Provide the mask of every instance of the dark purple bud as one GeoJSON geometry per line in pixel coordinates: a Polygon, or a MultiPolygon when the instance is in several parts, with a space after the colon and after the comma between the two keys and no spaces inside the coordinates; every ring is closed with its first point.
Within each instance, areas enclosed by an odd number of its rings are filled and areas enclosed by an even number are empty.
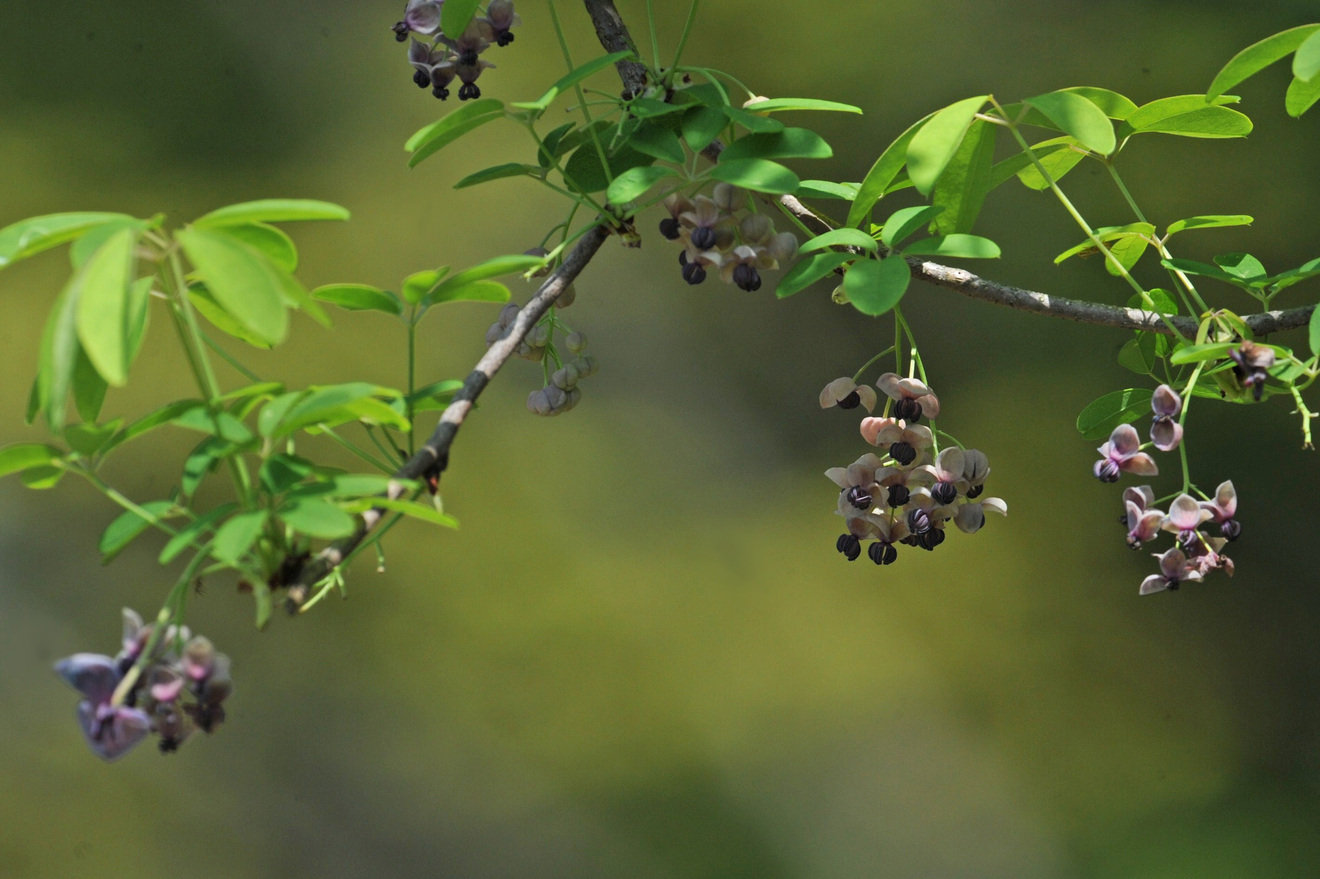
{"type": "MultiPolygon", "coordinates": [[[[666,218],[660,221],[659,228],[661,233],[667,240],[677,240],[680,236],[680,226],[679,221],[675,218],[666,218]]],[[[679,254],[685,259],[685,254],[679,254]]]]}
{"type": "Polygon", "coordinates": [[[717,239],[714,230],[708,227],[698,227],[693,229],[690,236],[690,240],[693,246],[700,250],[708,250],[712,248],[716,245],[717,239]]]}
{"type": "Polygon", "coordinates": [[[420,69],[414,71],[413,82],[420,88],[426,88],[430,86],[431,82],[429,74],[425,71],[420,69]]]}
{"type": "Polygon", "coordinates": [[[931,551],[945,540],[946,536],[945,532],[941,529],[937,528],[932,528],[919,536],[919,545],[924,549],[931,551]]]}
{"type": "Polygon", "coordinates": [[[1097,461],[1094,467],[1094,474],[1101,482],[1110,483],[1118,481],[1121,472],[1118,464],[1112,460],[1108,459],[1101,461],[1097,461]]]}
{"type": "Polygon", "coordinates": [[[398,42],[405,42],[408,38],[410,29],[405,21],[399,21],[392,26],[392,29],[398,42]]]}
{"type": "Polygon", "coordinates": [[[738,264],[734,269],[732,275],[735,285],[748,292],[754,292],[761,287],[762,281],[758,271],[755,267],[747,264],[738,264]]]}
{"type": "Polygon", "coordinates": [[[697,285],[703,283],[707,276],[705,268],[696,263],[689,263],[683,266],[682,275],[685,281],[691,285],[697,285]]]}
{"type": "Polygon", "coordinates": [[[838,401],[837,406],[841,409],[849,410],[855,408],[860,405],[861,399],[857,391],[854,390],[845,397],[838,401]]]}
{"type": "Polygon", "coordinates": [[[868,550],[868,557],[877,565],[885,565],[892,564],[896,559],[897,553],[894,547],[890,544],[878,541],[871,544],[868,550]]]}
{"type": "Polygon", "coordinates": [[[943,505],[951,504],[956,500],[958,495],[956,486],[949,482],[937,482],[931,490],[931,495],[937,502],[943,505]]]}
{"type": "Polygon", "coordinates": [[[921,405],[914,399],[908,398],[903,398],[896,403],[894,411],[896,417],[909,423],[917,423],[920,419],[922,415],[921,405]]]}
{"type": "Polygon", "coordinates": [[[898,508],[907,504],[910,499],[910,491],[906,486],[900,485],[893,485],[888,487],[888,505],[893,508],[898,508]]]}
{"type": "Polygon", "coordinates": [[[458,95],[459,99],[463,101],[480,98],[481,94],[480,88],[474,83],[465,83],[460,87],[458,95]]]}
{"type": "Polygon", "coordinates": [[[892,444],[889,449],[889,455],[900,464],[905,466],[911,463],[916,458],[917,454],[916,449],[908,443],[900,441],[892,444]]]}
{"type": "Polygon", "coordinates": [[[1221,535],[1231,542],[1236,540],[1240,535],[1242,529],[1240,523],[1235,519],[1229,519],[1220,524],[1221,535]]]}
{"type": "Polygon", "coordinates": [[[851,534],[842,534],[836,543],[836,547],[839,552],[845,555],[849,561],[854,561],[861,555],[861,547],[859,539],[851,534]]]}
{"type": "Polygon", "coordinates": [[[512,43],[516,37],[511,31],[504,31],[497,34],[496,42],[499,47],[504,47],[512,43]]]}
{"type": "Polygon", "coordinates": [[[448,98],[450,94],[449,89],[437,85],[432,88],[432,95],[442,101],[448,98]]]}
{"type": "Polygon", "coordinates": [[[872,497],[866,490],[859,486],[853,486],[847,490],[846,495],[848,502],[855,508],[862,510],[869,509],[872,503],[872,497]]]}
{"type": "Polygon", "coordinates": [[[913,509],[908,513],[907,522],[910,531],[913,535],[918,536],[922,535],[931,529],[932,525],[929,515],[925,510],[919,509],[913,509]]]}
{"type": "MultiPolygon", "coordinates": [[[[974,500],[983,494],[984,490],[984,485],[977,485],[968,489],[966,496],[969,500],[974,500]]],[[[1126,524],[1126,520],[1123,516],[1119,518],[1120,524],[1126,524]]]]}

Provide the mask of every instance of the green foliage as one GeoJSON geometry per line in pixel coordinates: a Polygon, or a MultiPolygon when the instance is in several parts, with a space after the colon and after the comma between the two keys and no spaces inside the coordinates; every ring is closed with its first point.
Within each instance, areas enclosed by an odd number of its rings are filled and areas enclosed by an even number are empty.
{"type": "Polygon", "coordinates": [[[1083,409],[1076,421],[1077,429],[1087,441],[1107,438],[1116,427],[1150,412],[1152,392],[1147,389],[1129,388],[1103,395],[1083,409]]]}
{"type": "Polygon", "coordinates": [[[911,279],[911,274],[905,261],[899,255],[880,260],[862,260],[855,263],[849,268],[844,278],[844,290],[848,299],[859,312],[870,316],[880,316],[892,310],[902,298],[911,279]]]}

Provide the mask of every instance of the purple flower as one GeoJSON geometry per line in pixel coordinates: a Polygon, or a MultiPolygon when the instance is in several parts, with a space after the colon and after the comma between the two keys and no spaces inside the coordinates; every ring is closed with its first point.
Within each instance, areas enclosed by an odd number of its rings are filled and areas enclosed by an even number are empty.
{"type": "Polygon", "coordinates": [[[1198,530],[1201,524],[1212,518],[1212,514],[1204,508],[1188,494],[1181,494],[1171,503],[1169,511],[1160,524],[1161,529],[1177,534],[1180,541],[1185,545],[1190,546],[1200,538],[1198,530]]]}
{"type": "Polygon", "coordinates": [[[77,716],[89,746],[94,753],[108,761],[113,761],[124,755],[146,737],[151,727],[151,720],[145,712],[137,708],[112,704],[112,698],[121,678],[117,663],[110,657],[98,654],[80,653],[59,661],[55,667],[56,672],[74,689],[86,697],[77,705],[77,716]]]}
{"type": "Polygon", "coordinates": [[[444,1],[434,2],[430,0],[409,0],[406,7],[404,19],[393,27],[400,42],[404,40],[410,32],[431,35],[436,33],[440,30],[441,7],[444,1]]]}
{"type": "Polygon", "coordinates": [[[989,510],[1003,516],[1007,516],[1007,503],[1001,499],[993,497],[988,497],[983,500],[964,503],[958,507],[954,517],[955,525],[965,533],[975,533],[985,524],[985,511],[989,510]]]}
{"type": "Polygon", "coordinates": [[[510,32],[513,27],[521,23],[520,16],[514,12],[514,5],[512,0],[492,0],[488,6],[485,20],[496,43],[501,47],[506,46],[514,41],[514,35],[510,32]]]}
{"type": "Polygon", "coordinates": [[[1263,397],[1264,383],[1268,375],[1267,370],[1275,365],[1276,355],[1273,349],[1244,340],[1239,347],[1228,352],[1228,356],[1235,364],[1233,372],[1244,387],[1252,389],[1254,399],[1259,402],[1263,397]]]}
{"type": "Polygon", "coordinates": [[[1158,467],[1148,454],[1140,451],[1140,440],[1135,428],[1129,424],[1122,424],[1115,428],[1107,442],[1098,449],[1102,459],[1094,464],[1094,474],[1101,482],[1117,482],[1121,471],[1144,476],[1158,476],[1158,467]]]}
{"type": "Polygon", "coordinates": [[[1200,506],[1209,512],[1214,521],[1220,526],[1221,534],[1230,541],[1237,539],[1241,532],[1241,525],[1235,518],[1237,503],[1237,497],[1234,486],[1231,480],[1222,483],[1217,487],[1215,499],[1211,501],[1201,501],[1200,506]]]}
{"type": "Polygon", "coordinates": [[[1127,543],[1130,548],[1139,549],[1142,543],[1153,539],[1159,532],[1166,515],[1164,511],[1152,507],[1154,496],[1149,486],[1142,486],[1135,488],[1129,488],[1124,493],[1124,502],[1126,513],[1124,521],[1128,530],[1127,543]]]}
{"type": "Polygon", "coordinates": [[[1159,559],[1161,574],[1148,576],[1140,586],[1139,594],[1145,595],[1160,591],[1178,589],[1181,582],[1190,581],[1200,581],[1203,575],[1195,566],[1191,565],[1182,550],[1174,548],[1162,554],[1152,554],[1159,559]]]}
{"type": "Polygon", "coordinates": [[[842,409],[851,409],[861,405],[869,412],[873,411],[876,403],[876,393],[868,386],[859,386],[852,378],[842,377],[832,381],[820,392],[819,400],[822,410],[836,406],[842,409]]]}
{"type": "Polygon", "coordinates": [[[1176,420],[1182,408],[1181,398],[1170,386],[1163,384],[1157,388],[1152,397],[1152,409],[1154,414],[1150,434],[1153,445],[1161,451],[1171,451],[1178,447],[1183,437],[1183,426],[1176,420]]]}
{"type": "Polygon", "coordinates": [[[940,411],[940,401],[925,383],[914,378],[903,378],[894,373],[884,373],[877,381],[878,388],[897,403],[894,410],[896,418],[915,424],[924,414],[927,418],[937,418],[940,411]]]}

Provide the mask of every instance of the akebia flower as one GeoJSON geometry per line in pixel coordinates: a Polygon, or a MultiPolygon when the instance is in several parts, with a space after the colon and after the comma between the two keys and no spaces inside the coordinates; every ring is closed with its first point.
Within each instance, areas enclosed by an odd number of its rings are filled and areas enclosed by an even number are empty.
{"type": "MultiPolygon", "coordinates": [[[[1128,531],[1126,540],[1131,549],[1139,549],[1144,542],[1154,539],[1159,533],[1166,516],[1164,511],[1138,503],[1131,499],[1125,499],[1125,521],[1128,531]]],[[[1152,495],[1149,501],[1154,501],[1152,495]]]]}
{"type": "Polygon", "coordinates": [[[98,654],[80,653],[62,660],[55,665],[56,672],[73,688],[86,697],[77,705],[77,717],[91,751],[108,761],[116,760],[131,750],[147,736],[151,727],[151,719],[145,712],[135,707],[112,704],[113,695],[122,678],[116,662],[110,657],[98,654]]]}
{"type": "Polygon", "coordinates": [[[1169,385],[1161,384],[1152,395],[1152,405],[1153,417],[1150,433],[1152,444],[1161,451],[1171,451],[1177,448],[1182,439],[1184,431],[1183,426],[1176,420],[1182,409],[1182,402],[1180,396],[1169,385]]]}
{"type": "Polygon", "coordinates": [[[1116,482],[1122,472],[1146,476],[1158,475],[1158,467],[1149,455],[1140,451],[1140,439],[1135,428],[1129,424],[1122,424],[1115,428],[1108,441],[1098,448],[1102,459],[1094,464],[1094,474],[1101,482],[1116,482]]]}
{"type": "Polygon", "coordinates": [[[894,373],[884,373],[876,382],[880,390],[896,402],[894,413],[897,418],[915,424],[923,414],[928,418],[938,418],[940,407],[938,399],[925,383],[914,378],[903,378],[894,373]]]}
{"type": "Polygon", "coordinates": [[[501,47],[507,46],[514,41],[514,35],[510,30],[521,23],[520,16],[514,12],[514,5],[512,0],[491,0],[488,6],[485,20],[497,45],[501,47]]]}
{"type": "Polygon", "coordinates": [[[1181,494],[1172,502],[1168,513],[1161,522],[1161,529],[1175,533],[1184,544],[1189,545],[1199,538],[1199,525],[1212,518],[1212,513],[1202,508],[1195,499],[1186,494],[1181,494]]]}
{"type": "Polygon", "coordinates": [[[1276,355],[1273,349],[1248,341],[1243,341],[1240,346],[1228,352],[1228,356],[1235,364],[1233,372],[1243,387],[1252,389],[1254,400],[1259,402],[1263,397],[1264,383],[1268,375],[1267,370],[1275,364],[1276,355]]]}
{"type": "Polygon", "coordinates": [[[1159,561],[1161,574],[1148,576],[1140,585],[1139,594],[1144,595],[1166,590],[1177,590],[1182,582],[1191,581],[1200,581],[1204,575],[1193,565],[1189,564],[1186,554],[1181,549],[1173,548],[1162,554],[1153,554],[1159,561]]]}
{"type": "Polygon", "coordinates": [[[1200,501],[1200,506],[1211,514],[1213,521],[1219,525],[1222,535],[1230,541],[1237,539],[1241,532],[1241,525],[1235,518],[1237,506],[1237,497],[1234,485],[1231,480],[1222,483],[1217,487],[1214,501],[1200,501]]]}
{"type": "Polygon", "coordinates": [[[441,8],[443,0],[436,2],[429,0],[408,0],[403,20],[394,26],[395,31],[399,41],[403,41],[409,32],[425,35],[432,35],[437,33],[440,29],[441,8]]]}
{"type": "Polygon", "coordinates": [[[965,533],[974,533],[984,526],[985,520],[985,511],[989,510],[1003,516],[1007,516],[1007,503],[1001,499],[992,497],[988,497],[983,500],[965,503],[957,507],[953,520],[956,526],[965,533]]]}
{"type": "Polygon", "coordinates": [[[908,425],[899,419],[870,417],[862,420],[860,427],[863,438],[873,445],[888,448],[889,454],[896,462],[903,466],[911,465],[916,461],[921,451],[930,447],[934,441],[933,435],[929,429],[922,425],[908,425]]]}
{"type": "Polygon", "coordinates": [[[869,386],[859,385],[850,377],[841,377],[832,381],[823,388],[819,396],[819,402],[822,409],[836,407],[847,410],[862,406],[869,412],[873,411],[876,403],[876,394],[869,386]]]}
{"type": "Polygon", "coordinates": [[[963,480],[966,484],[965,495],[969,500],[973,500],[982,494],[984,487],[984,483],[990,472],[987,455],[975,449],[965,449],[964,454],[964,465],[963,480]]]}
{"type": "Polygon", "coordinates": [[[952,446],[941,451],[933,464],[916,468],[929,474],[930,482],[929,492],[933,500],[942,505],[954,504],[960,493],[960,486],[964,494],[967,487],[963,480],[965,464],[964,450],[952,446]]]}

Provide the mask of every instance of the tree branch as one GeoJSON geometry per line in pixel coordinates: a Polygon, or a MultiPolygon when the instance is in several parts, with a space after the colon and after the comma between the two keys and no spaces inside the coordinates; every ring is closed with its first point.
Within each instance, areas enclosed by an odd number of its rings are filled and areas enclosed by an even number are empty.
{"type": "MultiPolygon", "coordinates": [[[[585,0],[585,6],[591,18],[598,38],[607,53],[630,51],[640,56],[627,28],[612,0],[585,0]]],[[[625,96],[630,97],[642,94],[648,83],[647,70],[644,64],[630,59],[616,62],[616,67],[625,87],[625,96]]]]}

